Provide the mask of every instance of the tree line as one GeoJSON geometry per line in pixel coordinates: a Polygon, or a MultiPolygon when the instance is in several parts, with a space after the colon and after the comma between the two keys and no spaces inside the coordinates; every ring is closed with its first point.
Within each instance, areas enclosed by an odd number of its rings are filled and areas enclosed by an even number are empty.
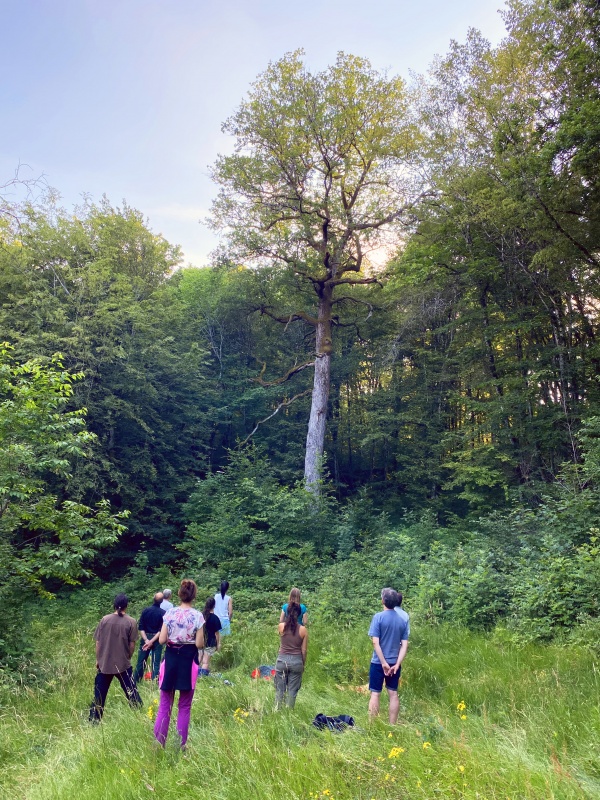
{"type": "MultiPolygon", "coordinates": [[[[235,138],[234,154],[219,159],[212,170],[219,189],[212,213],[213,226],[224,233],[222,247],[207,268],[182,267],[179,249],[151,231],[141,212],[103,200],[65,213],[52,200],[33,206],[0,205],[0,331],[13,364],[79,376],[61,396],[62,413],[84,416],[90,439],[68,451],[68,470],[40,462],[35,492],[91,510],[105,499],[114,513],[129,511],[126,528],[109,548],[108,538],[89,550],[98,573],[113,576],[144,546],[150,565],[176,564],[185,552],[214,565],[231,556],[235,569],[263,575],[284,558],[296,565],[301,552],[312,565],[362,549],[385,525],[423,514],[442,530],[504,509],[535,510],[594,492],[600,360],[598,333],[600,226],[600,10],[593,0],[509,2],[504,12],[507,37],[494,49],[475,30],[411,84],[377,71],[364,59],[342,53],[331,68],[312,74],[297,51],[268,66],[223,129],[235,138]],[[210,524],[227,519],[230,540],[244,549],[229,552],[210,524]]],[[[6,548],[30,540],[31,524],[24,514],[4,525],[6,548]]],[[[1,390],[5,409],[16,384],[13,375],[1,390]]],[[[9,466],[3,465],[5,491],[14,491],[9,466]]],[[[49,526],[45,541],[56,542],[56,531],[49,526]]]]}

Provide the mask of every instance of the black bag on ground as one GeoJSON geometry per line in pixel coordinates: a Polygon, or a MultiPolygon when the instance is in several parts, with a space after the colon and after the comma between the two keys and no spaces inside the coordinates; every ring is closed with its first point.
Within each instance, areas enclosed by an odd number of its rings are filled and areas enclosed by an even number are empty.
{"type": "Polygon", "coordinates": [[[327,729],[334,732],[341,732],[350,727],[354,727],[355,723],[353,717],[344,714],[336,716],[328,716],[321,713],[316,715],[312,723],[317,729],[322,730],[327,729]]]}

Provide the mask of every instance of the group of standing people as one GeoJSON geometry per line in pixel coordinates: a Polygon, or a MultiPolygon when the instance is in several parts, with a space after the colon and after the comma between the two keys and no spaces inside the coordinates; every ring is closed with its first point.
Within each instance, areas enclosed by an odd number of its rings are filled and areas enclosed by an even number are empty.
{"type": "MultiPolygon", "coordinates": [[[[396,724],[399,711],[398,687],[401,673],[401,666],[407,652],[410,629],[409,615],[402,607],[402,594],[388,587],[380,591],[383,610],[373,615],[368,633],[372,640],[373,648],[369,674],[369,689],[370,693],[369,716],[373,718],[379,714],[381,694],[385,683],[389,699],[389,723],[396,724]]],[[[275,668],[274,678],[277,708],[281,707],[285,699],[287,707],[293,707],[302,682],[308,646],[307,609],[301,602],[300,589],[292,588],[288,602],[282,606],[279,626],[280,646],[275,668]]]]}
{"type": "Polygon", "coordinates": [[[125,594],[119,594],[114,600],[115,613],[104,616],[95,630],[97,672],[95,681],[94,698],[90,711],[90,721],[99,722],[102,718],[107,692],[113,678],[117,677],[131,705],[140,707],[142,703],[136,684],[143,674],[147,659],[151,656],[151,676],[159,678],[160,699],[154,731],[156,739],[165,746],[176,690],[179,694],[176,726],[184,749],[187,741],[192,701],[198,673],[208,675],[211,656],[220,648],[220,636],[229,632],[233,609],[231,598],[227,595],[228,583],[224,580],[219,592],[207,600],[202,613],[193,607],[198,593],[194,580],[183,579],[178,591],[180,603],[176,608],[169,600],[170,590],[154,595],[153,605],[144,609],[140,618],[139,631],[141,639],[136,672],[132,674],[131,660],[138,637],[138,627],[135,620],[125,613],[129,602],[125,594]],[[223,612],[222,620],[215,611],[216,607],[223,612]],[[165,657],[161,662],[162,649],[166,644],[165,657]],[[167,609],[163,608],[166,594],[167,609]]]}
{"type": "MultiPolygon", "coordinates": [[[[198,588],[193,580],[183,579],[178,591],[180,603],[176,608],[170,600],[172,592],[167,589],[154,595],[153,604],[143,610],[139,622],[140,645],[136,670],[132,672],[131,661],[138,636],[138,626],[133,618],[126,614],[129,599],[122,593],[115,597],[114,612],[102,618],[95,631],[97,672],[89,721],[99,722],[102,718],[107,693],[113,678],[117,678],[131,705],[141,707],[142,701],[137,690],[137,682],[142,678],[147,660],[151,657],[151,677],[159,682],[160,698],[154,730],[157,741],[164,746],[166,742],[176,691],[179,695],[176,726],[183,749],[187,742],[192,702],[198,675],[209,675],[211,656],[219,650],[221,636],[229,634],[233,610],[232,598],[226,593],[230,585],[225,580],[216,594],[207,600],[202,613],[194,608],[198,588]],[[165,644],[165,657],[161,658],[165,644]]],[[[402,663],[406,655],[410,628],[408,614],[401,608],[402,594],[386,587],[381,593],[383,610],[373,615],[368,634],[374,643],[369,676],[369,717],[379,714],[380,697],[385,683],[389,698],[389,722],[394,725],[398,716],[398,687],[402,663]]],[[[300,589],[292,588],[287,602],[282,606],[278,628],[280,643],[274,675],[276,707],[293,707],[302,682],[308,650],[307,609],[301,601],[300,589]]]]}

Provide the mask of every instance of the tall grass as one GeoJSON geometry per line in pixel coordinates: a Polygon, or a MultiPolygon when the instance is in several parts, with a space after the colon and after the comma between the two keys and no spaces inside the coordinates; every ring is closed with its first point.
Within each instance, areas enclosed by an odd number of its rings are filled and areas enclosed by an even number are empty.
{"type": "Polygon", "coordinates": [[[305,679],[294,711],[274,712],[274,688],[270,682],[249,678],[253,667],[274,662],[277,646],[274,621],[252,614],[238,620],[223,652],[212,663],[232,685],[215,676],[198,682],[187,753],[179,752],[173,726],[165,750],[155,747],[148,709],[159,692],[146,682],[140,688],[145,707],[139,712],[129,709],[116,682],[110,690],[103,724],[93,727],[86,722],[94,676],[92,632],[95,618],[60,619],[51,626],[48,617],[36,622],[39,651],[22,686],[5,683],[0,689],[0,797],[34,800],[130,800],[155,797],[168,800],[190,796],[224,800],[332,800],[382,800],[404,798],[570,799],[600,797],[600,747],[599,668],[593,655],[584,650],[531,646],[519,649],[450,627],[422,628],[412,619],[413,635],[402,678],[400,724],[392,729],[386,722],[387,702],[382,699],[382,717],[371,725],[367,718],[368,696],[362,692],[371,652],[364,622],[351,627],[312,626],[305,679]],[[318,712],[353,714],[357,727],[342,734],[320,732],[310,724],[318,712]]]}

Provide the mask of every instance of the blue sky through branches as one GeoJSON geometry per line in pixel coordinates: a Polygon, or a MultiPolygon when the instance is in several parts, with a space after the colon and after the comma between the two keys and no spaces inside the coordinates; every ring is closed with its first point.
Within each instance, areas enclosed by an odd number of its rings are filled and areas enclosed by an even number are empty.
{"type": "Polygon", "coordinates": [[[84,192],[97,201],[105,192],[114,205],[124,199],[147,214],[151,227],[183,247],[186,262],[203,265],[217,240],[198,220],[205,217],[215,192],[206,170],[219,152],[227,152],[231,145],[219,125],[233,112],[257,74],[286,52],[303,46],[310,68],[319,69],[334,61],[337,50],[368,57],[374,65],[408,77],[409,70],[424,72],[436,53],[445,53],[452,38],[463,41],[469,27],[477,27],[494,44],[504,35],[498,0],[417,1],[399,0],[304,0],[300,3],[242,0],[68,0],[0,0],[0,59],[3,123],[0,129],[0,185],[10,178],[21,162],[23,178],[44,174],[49,184],[57,189],[67,210],[80,201],[84,192]]]}

